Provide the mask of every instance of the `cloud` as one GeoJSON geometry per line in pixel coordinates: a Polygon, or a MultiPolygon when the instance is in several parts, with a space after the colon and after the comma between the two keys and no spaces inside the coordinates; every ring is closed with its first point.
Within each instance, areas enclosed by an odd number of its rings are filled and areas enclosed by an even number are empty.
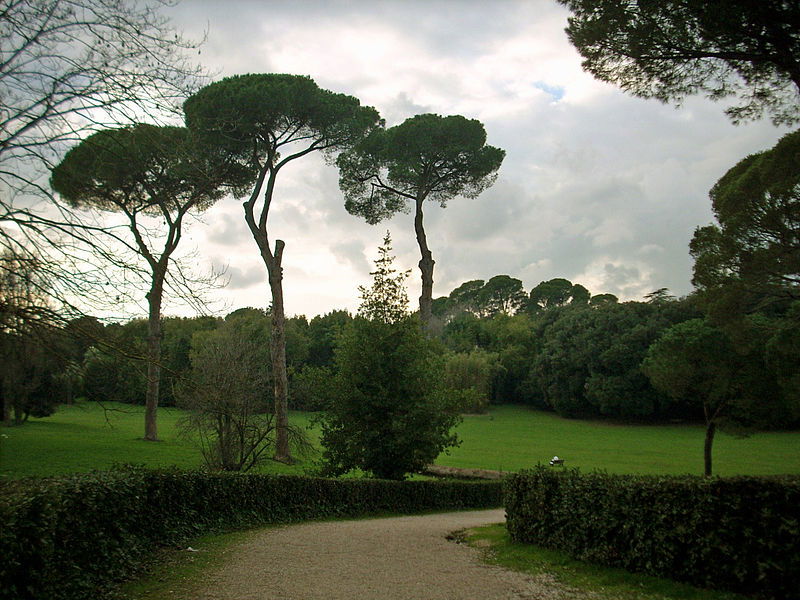
{"type": "Polygon", "coordinates": [[[359,240],[344,241],[336,244],[332,247],[333,255],[339,260],[346,264],[350,265],[355,271],[365,272],[370,270],[370,265],[366,259],[365,254],[365,248],[363,243],[359,240]]]}
{"type": "Polygon", "coordinates": [[[247,289],[257,285],[262,286],[266,284],[267,279],[266,268],[262,265],[253,265],[246,267],[239,267],[228,264],[224,269],[223,276],[228,278],[227,288],[233,291],[247,289]]]}
{"type": "MultiPolygon", "coordinates": [[[[771,147],[785,131],[762,122],[733,127],[722,112],[723,107],[701,98],[689,98],[680,109],[629,96],[583,72],[580,57],[563,34],[568,11],[555,2],[441,0],[387,0],[377,3],[311,0],[295,3],[193,0],[170,10],[178,25],[196,36],[208,27],[208,40],[199,58],[220,76],[246,72],[285,72],[311,75],[322,88],[352,95],[377,108],[390,126],[418,113],[461,114],[484,122],[490,144],[507,150],[496,184],[476,199],[454,198],[444,210],[431,202],[425,208],[425,225],[435,262],[435,295],[447,294],[465,280],[507,274],[522,279],[526,289],[552,277],[565,277],[597,293],[610,292],[628,300],[665,286],[678,296],[690,292],[691,260],[686,249],[694,228],[712,221],[708,190],[731,166],[750,153],[771,147]]],[[[411,269],[409,297],[419,295],[418,251],[410,214],[400,214],[374,227],[344,211],[336,168],[311,154],[282,171],[270,217],[270,237],[286,240],[284,288],[287,312],[312,315],[339,307],[356,308],[358,286],[368,283],[373,258],[387,228],[391,230],[398,269],[411,269]]],[[[226,200],[209,210],[202,225],[193,225],[188,236],[207,261],[219,260],[231,265],[232,284],[225,293],[233,306],[269,303],[258,251],[242,219],[240,203],[226,200]]]]}

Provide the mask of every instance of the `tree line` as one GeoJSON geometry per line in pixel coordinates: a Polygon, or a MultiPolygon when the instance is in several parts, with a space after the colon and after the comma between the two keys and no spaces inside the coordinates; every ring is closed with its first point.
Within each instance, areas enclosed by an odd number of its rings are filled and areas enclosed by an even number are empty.
{"type": "MultiPolygon", "coordinates": [[[[678,299],[660,289],[641,301],[616,302],[604,294],[594,303],[590,294],[565,295],[564,289],[587,289],[562,278],[540,283],[528,295],[541,301],[520,309],[492,312],[496,300],[466,302],[463,284],[444,298],[460,307],[438,320],[434,337],[449,386],[462,397],[461,412],[483,412],[490,404],[515,403],[553,411],[565,417],[606,418],[654,422],[703,421],[703,404],[690,397],[676,398],[653,385],[642,366],[654,345],[698,326],[714,332],[718,339],[706,349],[708,356],[686,358],[705,365],[716,355],[737,357],[751,369],[751,389],[748,412],[752,426],[762,428],[797,426],[790,399],[797,393],[789,315],[766,322],[759,316],[757,330],[740,331],[736,338],[705,317],[699,295],[678,299]],[[763,401],[766,390],[771,402],[763,401]]],[[[50,374],[36,387],[30,379],[32,398],[47,399],[45,380],[73,377],[72,396],[82,395],[92,401],[117,401],[144,405],[147,385],[146,320],[106,325],[87,317],[68,324],[63,334],[61,361],[40,361],[36,353],[18,363],[50,374]]],[[[263,363],[262,383],[274,377],[267,351],[271,334],[271,314],[261,309],[241,308],[223,317],[170,317],[163,319],[161,406],[176,406],[178,388],[198,370],[192,362],[222,337],[240,335],[252,343],[263,363]]],[[[344,310],[336,310],[308,319],[302,315],[287,318],[285,323],[290,409],[314,411],[325,409],[330,381],[335,372],[335,351],[354,315],[344,310]]],[[[52,396],[51,408],[69,398],[58,394],[52,396]]],[[[671,349],[673,358],[681,352],[671,349]]],[[[47,340],[52,347],[60,342],[47,340]]]]}

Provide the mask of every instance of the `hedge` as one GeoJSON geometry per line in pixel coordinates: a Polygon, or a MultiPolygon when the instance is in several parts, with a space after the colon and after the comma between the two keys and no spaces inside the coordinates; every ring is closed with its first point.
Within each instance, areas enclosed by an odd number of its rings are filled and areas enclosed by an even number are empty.
{"type": "Polygon", "coordinates": [[[522,472],[507,478],[504,491],[508,528],[512,539],[566,552],[579,559],[687,582],[704,588],[725,589],[767,598],[800,598],[800,476],[768,477],[705,478],[689,476],[628,476],[599,473],[581,474],[576,470],[556,470],[540,466],[533,470],[522,472]]]}
{"type": "Polygon", "coordinates": [[[187,538],[211,531],[320,518],[351,517],[379,513],[411,513],[433,510],[454,510],[501,506],[501,482],[412,481],[404,482],[361,479],[336,480],[293,476],[214,474],[193,471],[126,469],[54,478],[5,482],[0,487],[0,595],[5,599],[39,599],[68,600],[103,597],[112,591],[115,583],[135,573],[144,557],[158,547],[182,544],[187,538]]]}

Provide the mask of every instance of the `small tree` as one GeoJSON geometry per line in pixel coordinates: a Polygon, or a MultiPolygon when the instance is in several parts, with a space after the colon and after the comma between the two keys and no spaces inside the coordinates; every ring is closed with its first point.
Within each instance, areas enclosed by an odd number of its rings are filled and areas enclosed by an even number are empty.
{"type": "Polygon", "coordinates": [[[763,396],[757,388],[766,384],[762,376],[748,376],[754,371],[764,371],[751,358],[738,354],[726,334],[703,319],[692,319],[671,327],[650,347],[642,365],[642,369],[656,389],[676,399],[701,403],[706,427],[704,447],[704,472],[707,477],[712,475],[712,450],[715,433],[719,426],[727,423],[740,427],[751,423],[754,415],[748,399],[771,397],[778,390],[772,390],[763,396]]]}
{"type": "Polygon", "coordinates": [[[372,288],[361,288],[362,304],[354,321],[346,327],[336,351],[337,376],[335,382],[335,394],[322,416],[322,436],[324,473],[338,476],[354,469],[361,469],[379,478],[400,479],[430,463],[445,449],[458,443],[457,436],[450,431],[459,419],[456,408],[439,387],[441,376],[441,360],[431,341],[426,339],[416,319],[408,313],[408,299],[403,284],[408,272],[398,273],[392,267],[390,238],[387,234],[373,273],[372,288]]]}
{"type": "Polygon", "coordinates": [[[374,224],[406,208],[408,203],[413,204],[415,232],[421,255],[419,265],[422,282],[422,292],[419,300],[420,318],[426,328],[431,325],[434,263],[423,224],[423,206],[426,200],[434,200],[444,207],[449,200],[459,195],[474,198],[493,184],[506,152],[486,144],[486,134],[482,123],[456,115],[444,117],[434,114],[423,114],[408,119],[401,124],[386,130],[378,129],[352,150],[342,154],[337,161],[340,171],[340,186],[345,196],[345,208],[352,214],[363,217],[368,223],[374,224]]]}
{"type": "Polygon", "coordinates": [[[199,439],[205,461],[210,468],[231,471],[247,471],[265,459],[274,441],[275,422],[272,413],[272,404],[268,401],[270,384],[268,354],[264,341],[269,338],[267,316],[249,313],[227,319],[215,330],[198,332],[193,337],[190,357],[192,366],[188,379],[178,387],[178,404],[189,412],[183,422],[184,430],[199,439]]]}

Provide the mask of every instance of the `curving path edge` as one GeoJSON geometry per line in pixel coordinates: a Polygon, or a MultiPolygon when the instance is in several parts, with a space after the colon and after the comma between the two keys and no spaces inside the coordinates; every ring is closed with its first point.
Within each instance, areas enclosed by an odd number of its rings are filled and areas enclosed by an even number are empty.
{"type": "Polygon", "coordinates": [[[547,577],[532,577],[482,563],[479,550],[449,541],[445,537],[453,531],[505,521],[504,511],[500,509],[374,519],[300,524],[262,530],[230,549],[227,558],[219,569],[206,575],[193,592],[192,599],[201,600],[372,600],[463,600],[468,599],[495,600],[575,598],[574,590],[566,590],[547,577]]]}

